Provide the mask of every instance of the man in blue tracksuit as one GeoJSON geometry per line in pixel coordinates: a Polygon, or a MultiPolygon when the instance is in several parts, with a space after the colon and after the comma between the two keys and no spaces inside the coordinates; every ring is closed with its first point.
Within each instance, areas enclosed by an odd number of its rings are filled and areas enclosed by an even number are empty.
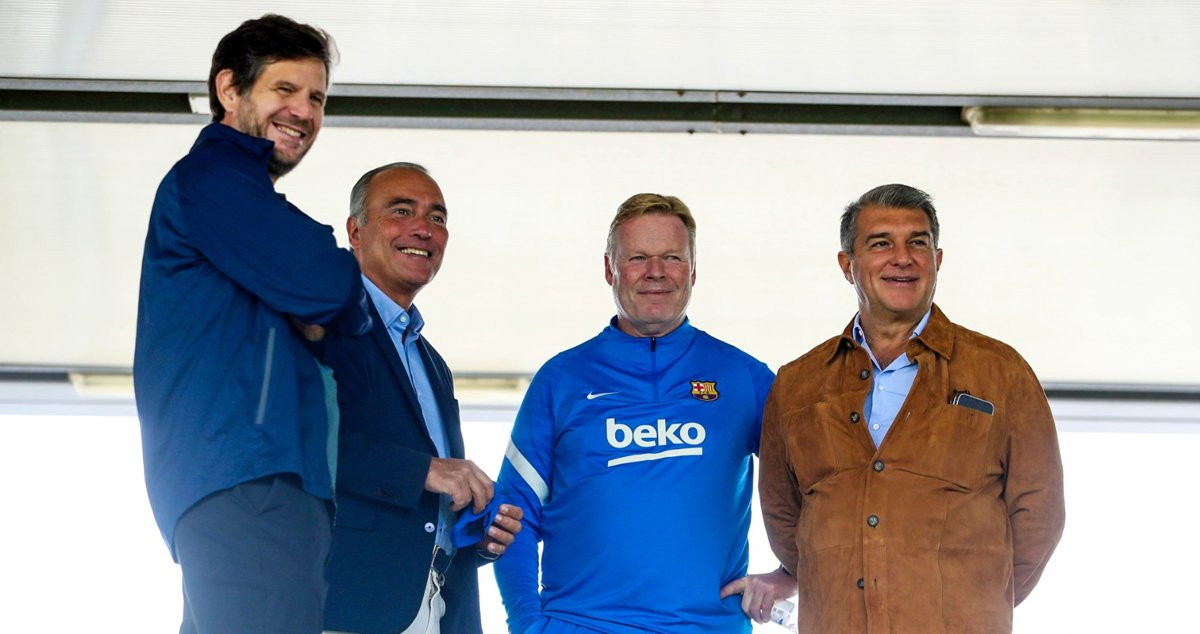
{"type": "Polygon", "coordinates": [[[184,579],[184,614],[180,632],[319,633],[325,588],[322,571],[329,550],[331,486],[328,441],[331,431],[318,364],[292,329],[292,319],[337,332],[362,333],[370,326],[358,265],[350,253],[337,247],[331,228],[317,223],[275,192],[274,181],[297,164],[314,142],[321,124],[332,51],[326,33],[277,15],[247,21],[222,39],[214,55],[208,83],[214,122],[203,129],[193,147],[165,176],[155,196],[143,256],[134,363],[135,396],[141,425],[147,487],[154,516],[184,579]]]}
{"type": "Polygon", "coordinates": [[[695,278],[695,221],[679,198],[639,193],[623,203],[611,225],[605,259],[605,276],[613,291],[619,313],[598,336],[551,359],[535,376],[518,414],[498,483],[504,495],[526,510],[524,528],[495,568],[513,634],[572,632],[749,632],[747,615],[765,622],[776,599],[795,594],[795,581],[782,570],[746,577],[754,455],[758,450],[761,412],[774,375],[763,363],[693,327],[684,316],[695,278]],[[540,593],[537,541],[543,541],[540,593]]]}

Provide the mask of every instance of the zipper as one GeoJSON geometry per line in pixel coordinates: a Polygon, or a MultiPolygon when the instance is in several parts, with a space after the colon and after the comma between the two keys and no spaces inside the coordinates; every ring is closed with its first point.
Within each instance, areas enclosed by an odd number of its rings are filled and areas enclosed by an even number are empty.
{"type": "Polygon", "coordinates": [[[259,404],[255,420],[255,425],[262,425],[264,421],[266,406],[269,393],[269,388],[272,370],[276,331],[276,327],[271,327],[268,332],[265,360],[265,365],[259,404]]]}

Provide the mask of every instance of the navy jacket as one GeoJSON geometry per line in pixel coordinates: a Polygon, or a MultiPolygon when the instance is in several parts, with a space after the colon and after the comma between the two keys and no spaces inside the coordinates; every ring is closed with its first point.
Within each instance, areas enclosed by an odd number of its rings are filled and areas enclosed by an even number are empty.
{"type": "Polygon", "coordinates": [[[190,152],[172,167],[160,184],[151,213],[143,256],[133,373],[136,403],[141,424],[145,473],[151,506],[163,536],[174,555],[173,534],[180,515],[208,494],[274,473],[297,473],[309,494],[331,498],[327,445],[328,426],[322,383],[315,359],[289,325],[287,314],[343,332],[362,332],[369,324],[359,270],[351,253],[338,247],[331,228],[311,219],[275,192],[267,170],[273,143],[216,123],[204,127],[190,152]]]}
{"type": "MultiPolygon", "coordinates": [[[[394,634],[408,626],[418,612],[429,572],[438,517],[439,496],[424,490],[426,475],[436,449],[428,433],[411,382],[384,324],[371,304],[373,324],[368,337],[329,336],[321,345],[322,361],[335,372],[340,414],[336,514],[333,545],[325,573],[330,586],[325,607],[325,629],[366,634],[394,634]]],[[[477,567],[484,561],[472,548],[460,549],[447,573],[443,594],[447,607],[440,631],[457,634],[481,633],[478,593],[477,567]]],[[[435,349],[422,336],[417,343],[438,402],[452,457],[464,458],[464,448],[451,372],[435,349]]]]}

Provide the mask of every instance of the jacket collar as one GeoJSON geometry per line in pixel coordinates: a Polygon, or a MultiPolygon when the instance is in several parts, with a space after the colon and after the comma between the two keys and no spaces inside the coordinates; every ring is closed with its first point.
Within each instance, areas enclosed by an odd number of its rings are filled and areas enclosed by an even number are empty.
{"type": "Polygon", "coordinates": [[[274,149],[274,142],[269,140],[245,134],[228,125],[218,122],[213,122],[204,127],[197,139],[196,144],[208,141],[221,141],[231,143],[250,154],[265,167],[269,166],[269,161],[274,149]]]}
{"type": "MultiPolygon", "coordinates": [[[[954,345],[954,331],[951,323],[935,302],[931,309],[929,320],[922,332],[912,339],[944,358],[951,358],[954,345]]],[[[827,361],[831,361],[840,353],[860,347],[853,337],[854,319],[852,318],[845,328],[838,341],[831,352],[827,361]]]]}

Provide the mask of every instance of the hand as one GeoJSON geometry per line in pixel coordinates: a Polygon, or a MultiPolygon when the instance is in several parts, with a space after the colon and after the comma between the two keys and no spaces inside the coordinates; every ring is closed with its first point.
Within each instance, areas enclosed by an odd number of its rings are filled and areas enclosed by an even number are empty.
{"type": "Polygon", "coordinates": [[[474,512],[481,512],[491,500],[494,492],[492,480],[470,460],[434,457],[431,461],[425,484],[425,490],[436,493],[449,495],[452,499],[451,510],[458,512],[474,502],[474,512]]]}
{"type": "Polygon", "coordinates": [[[728,584],[721,589],[720,595],[722,599],[735,594],[742,594],[741,608],[745,614],[758,623],[766,623],[770,618],[774,604],[777,600],[791,597],[798,592],[797,581],[781,567],[770,573],[749,575],[728,584]]]}
{"type": "Polygon", "coordinates": [[[316,324],[306,324],[290,314],[288,317],[294,329],[309,342],[314,342],[322,340],[326,333],[324,327],[316,324]]]}
{"type": "Polygon", "coordinates": [[[514,539],[516,534],[522,530],[523,509],[509,504],[501,504],[492,524],[488,530],[487,537],[481,541],[478,547],[497,557],[503,554],[514,539]]]}

